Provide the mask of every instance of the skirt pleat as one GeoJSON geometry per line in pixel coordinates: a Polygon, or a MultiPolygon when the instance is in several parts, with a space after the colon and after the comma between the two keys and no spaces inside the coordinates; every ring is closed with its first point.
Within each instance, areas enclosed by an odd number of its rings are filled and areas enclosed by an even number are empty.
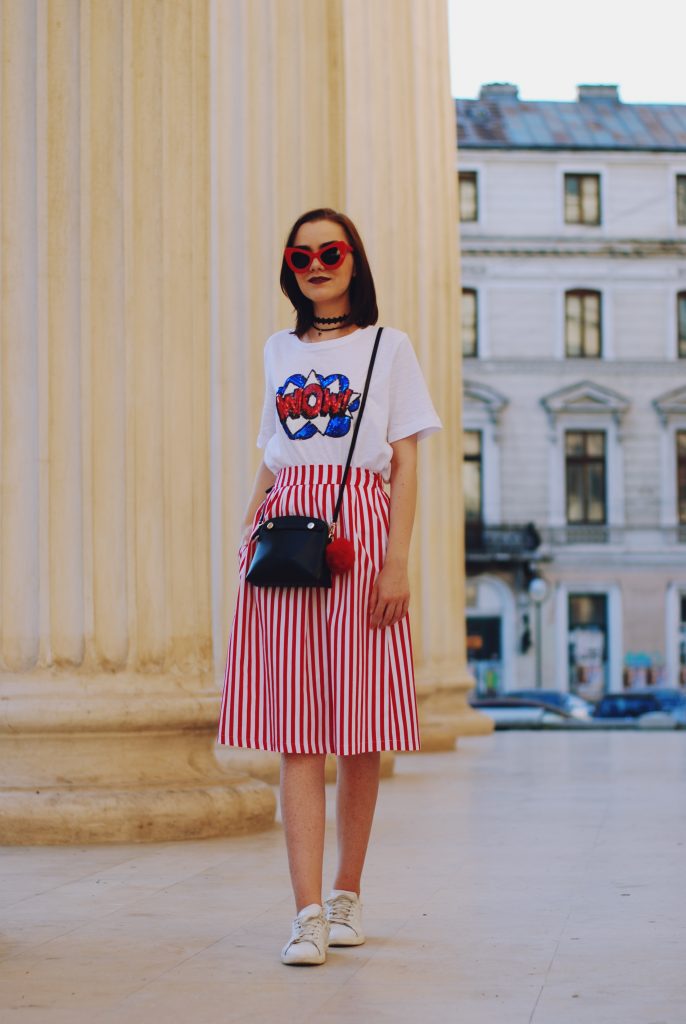
{"type": "MultiPolygon", "coordinates": [[[[356,560],[350,572],[332,577],[332,587],[255,587],[244,579],[257,542],[244,542],[238,552],[239,586],[228,646],[217,743],[288,753],[332,753],[346,755],[385,750],[417,750],[420,746],[409,613],[392,626],[371,628],[368,624],[368,607],[374,581],[384,562],[390,522],[390,499],[383,486],[381,474],[359,467],[350,468],[335,534],[353,540],[356,560]]],[[[275,484],[254,515],[253,530],[263,512],[265,517],[294,514],[316,516],[331,522],[344,467],[328,464],[282,468],[276,476],[275,484]]]]}

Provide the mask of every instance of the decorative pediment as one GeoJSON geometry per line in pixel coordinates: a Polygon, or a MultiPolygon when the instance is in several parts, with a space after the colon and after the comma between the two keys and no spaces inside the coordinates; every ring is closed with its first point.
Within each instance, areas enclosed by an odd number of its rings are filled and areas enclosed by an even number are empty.
{"type": "Polygon", "coordinates": [[[682,386],[665,393],[652,401],[652,403],[663,425],[667,424],[669,416],[686,416],[686,386],[682,386]]]}
{"type": "Polygon", "coordinates": [[[542,398],[541,403],[552,422],[561,414],[606,414],[611,416],[618,422],[631,403],[624,396],[610,389],[590,381],[581,381],[558,390],[542,398]]]}
{"type": "Polygon", "coordinates": [[[463,413],[475,412],[486,413],[492,422],[496,423],[501,412],[508,403],[508,399],[498,391],[486,385],[475,381],[463,380],[463,413]]]}

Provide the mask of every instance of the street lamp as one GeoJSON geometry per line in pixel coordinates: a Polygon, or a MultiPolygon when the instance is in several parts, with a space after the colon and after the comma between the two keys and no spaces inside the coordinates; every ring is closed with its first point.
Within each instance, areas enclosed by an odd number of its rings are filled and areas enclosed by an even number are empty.
{"type": "Polygon", "coordinates": [[[536,576],[530,582],[528,588],[529,599],[534,603],[536,624],[535,630],[536,634],[536,688],[542,688],[542,637],[541,606],[548,595],[549,589],[547,582],[541,577],[536,576]]]}

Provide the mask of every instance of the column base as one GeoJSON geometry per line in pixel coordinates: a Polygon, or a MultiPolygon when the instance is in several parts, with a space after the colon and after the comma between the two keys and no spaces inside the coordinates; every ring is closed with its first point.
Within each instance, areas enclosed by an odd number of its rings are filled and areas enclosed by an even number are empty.
{"type": "Polygon", "coordinates": [[[0,762],[4,765],[0,792],[0,842],[8,845],[143,842],[195,839],[237,834],[270,827],[275,817],[276,799],[269,785],[244,773],[223,770],[213,755],[221,697],[214,686],[203,678],[122,674],[80,677],[48,671],[30,676],[0,676],[0,762]]]}
{"type": "Polygon", "coordinates": [[[421,752],[432,752],[454,750],[460,735],[489,735],[494,729],[493,720],[469,705],[467,695],[475,686],[474,680],[467,670],[455,671],[454,666],[441,666],[435,663],[418,666],[416,670],[416,686],[421,742],[421,752]]]}

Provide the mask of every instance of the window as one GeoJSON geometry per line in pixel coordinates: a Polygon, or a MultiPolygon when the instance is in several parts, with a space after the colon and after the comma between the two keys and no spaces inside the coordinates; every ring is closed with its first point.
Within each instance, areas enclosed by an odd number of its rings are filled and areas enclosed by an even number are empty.
{"type": "Polygon", "coordinates": [[[565,355],[571,358],[599,358],[601,354],[601,294],[596,291],[579,289],[566,292],[565,297],[565,355]]]}
{"type": "Polygon", "coordinates": [[[677,350],[679,358],[686,358],[686,292],[680,292],[677,297],[677,350]]]}
{"type": "Polygon", "coordinates": [[[677,501],[678,521],[680,525],[686,525],[686,430],[678,430],[676,434],[677,476],[677,501]]]}
{"type": "Polygon", "coordinates": [[[466,430],[464,434],[463,489],[464,494],[465,516],[467,523],[479,522],[483,519],[482,478],[482,435],[480,430],[466,430]]]}
{"type": "Polygon", "coordinates": [[[600,176],[596,174],[565,174],[564,178],[565,200],[565,223],[570,224],[597,225],[601,224],[600,195],[600,176]]]}
{"type": "Polygon", "coordinates": [[[477,302],[477,294],[475,289],[467,288],[462,289],[461,322],[462,355],[466,357],[476,357],[478,353],[478,325],[477,302]]]}
{"type": "Polygon", "coordinates": [[[678,225],[686,225],[686,174],[680,174],[676,176],[676,198],[677,220],[678,225]]]}
{"type": "Polygon", "coordinates": [[[568,524],[604,524],[606,520],[606,440],[604,431],[566,431],[565,437],[566,481],[566,514],[568,524]]]}
{"type": "Polygon", "coordinates": [[[568,651],[569,691],[591,700],[600,698],[607,689],[608,665],[608,642],[609,638],[608,617],[608,599],[606,594],[577,593],[568,595],[568,651]]]}
{"type": "Polygon", "coordinates": [[[459,195],[460,217],[460,222],[476,222],[478,219],[478,203],[477,172],[459,172],[459,195]]]}

